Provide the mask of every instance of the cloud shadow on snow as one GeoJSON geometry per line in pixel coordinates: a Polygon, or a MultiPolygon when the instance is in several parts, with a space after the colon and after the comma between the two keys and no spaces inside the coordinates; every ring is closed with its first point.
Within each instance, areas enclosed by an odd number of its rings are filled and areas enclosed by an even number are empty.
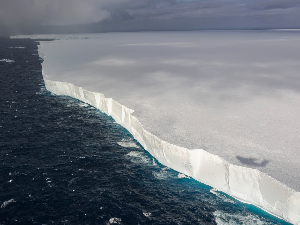
{"type": "Polygon", "coordinates": [[[256,158],[251,157],[247,157],[237,156],[235,157],[243,164],[245,164],[251,166],[259,167],[263,167],[267,166],[267,165],[270,161],[265,159],[261,160],[256,158]]]}

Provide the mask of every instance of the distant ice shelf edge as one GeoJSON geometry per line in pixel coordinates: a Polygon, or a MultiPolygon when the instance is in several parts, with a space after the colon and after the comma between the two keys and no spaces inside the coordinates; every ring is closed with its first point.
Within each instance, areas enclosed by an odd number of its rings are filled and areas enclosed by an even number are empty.
{"type": "MultiPolygon", "coordinates": [[[[52,81],[47,79],[43,71],[44,82],[47,90],[57,95],[69,96],[82,101],[93,106],[102,112],[110,116],[118,123],[128,130],[139,143],[154,157],[162,164],[179,172],[187,175],[202,183],[210,186],[233,197],[242,202],[254,205],[275,216],[293,224],[300,225],[300,192],[297,192],[259,170],[233,165],[218,156],[201,149],[195,149],[191,150],[168,143],[160,139],[144,129],[142,125],[136,117],[131,115],[134,111],[122,105],[111,98],[105,98],[104,94],[89,91],[66,82],[52,81]]],[[[44,56],[40,53],[40,57],[44,56]]]]}

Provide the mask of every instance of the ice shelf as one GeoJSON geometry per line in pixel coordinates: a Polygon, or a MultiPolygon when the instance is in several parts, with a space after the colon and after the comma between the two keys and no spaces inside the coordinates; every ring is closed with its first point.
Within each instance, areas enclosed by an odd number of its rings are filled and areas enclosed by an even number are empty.
{"type": "Polygon", "coordinates": [[[300,94],[299,89],[300,32],[272,31],[214,31],[210,32],[165,32],[89,34],[57,36],[55,41],[41,43],[39,55],[45,58],[43,65],[43,72],[46,88],[55,94],[71,96],[94,106],[113,118],[130,132],[139,143],[161,163],[244,202],[258,206],[268,212],[294,224],[299,224],[300,204],[299,190],[300,151],[300,94]]]}
{"type": "Polygon", "coordinates": [[[259,170],[233,165],[225,160],[202,149],[189,149],[177,146],[166,142],[145,130],[137,118],[131,115],[132,110],[110,98],[106,98],[103,93],[95,93],[69,83],[48,80],[44,77],[46,89],[55,94],[60,95],[68,96],[82,101],[93,106],[102,112],[110,116],[118,123],[128,130],[139,143],[154,157],[162,164],[179,172],[187,175],[202,183],[206,184],[239,200],[246,203],[252,204],[268,212],[293,224],[300,224],[300,193],[288,187],[264,173],[260,172],[259,170]]]}

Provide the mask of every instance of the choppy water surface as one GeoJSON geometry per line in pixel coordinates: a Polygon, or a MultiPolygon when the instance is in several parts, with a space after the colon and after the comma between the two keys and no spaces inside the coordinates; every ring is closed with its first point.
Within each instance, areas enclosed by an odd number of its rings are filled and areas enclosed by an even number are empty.
{"type": "Polygon", "coordinates": [[[285,224],[285,223],[253,207],[238,202],[160,164],[139,145],[126,130],[98,110],[86,104],[68,97],[54,96],[45,90],[41,72],[41,62],[38,57],[36,43],[30,40],[16,40],[0,39],[0,91],[0,224],[113,224],[228,224],[285,224]]]}

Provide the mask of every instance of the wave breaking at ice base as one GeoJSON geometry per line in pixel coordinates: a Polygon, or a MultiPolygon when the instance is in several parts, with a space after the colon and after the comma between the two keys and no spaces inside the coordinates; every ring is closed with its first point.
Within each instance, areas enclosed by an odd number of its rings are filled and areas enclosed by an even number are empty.
{"type": "Polygon", "coordinates": [[[225,193],[243,202],[252,204],[276,216],[294,224],[300,224],[300,193],[290,188],[269,176],[255,169],[233,165],[220,157],[207,152],[202,149],[195,149],[191,150],[168,143],[160,139],[144,129],[142,125],[137,118],[131,115],[133,111],[117,102],[111,98],[107,98],[101,93],[91,92],[82,88],[66,82],[62,82],[47,80],[44,75],[45,87],[51,92],[58,95],[63,95],[73,97],[93,106],[111,117],[118,123],[128,130],[139,143],[154,157],[162,164],[181,173],[191,177],[200,182],[210,186],[217,190],[225,193]]]}

